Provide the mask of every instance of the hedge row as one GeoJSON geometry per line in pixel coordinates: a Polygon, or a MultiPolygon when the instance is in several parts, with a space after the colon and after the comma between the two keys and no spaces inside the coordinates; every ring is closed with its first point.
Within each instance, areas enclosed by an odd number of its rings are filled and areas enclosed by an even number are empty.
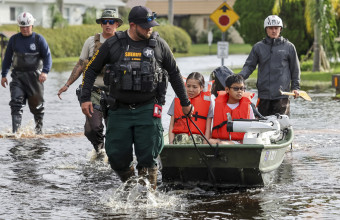
{"type": "MultiPolygon", "coordinates": [[[[89,25],[69,26],[62,28],[51,29],[39,27],[34,27],[33,31],[43,35],[49,45],[53,58],[68,57],[75,57],[79,56],[83,45],[85,41],[88,37],[93,35],[102,31],[101,27],[97,24],[95,25],[89,25]]],[[[173,52],[182,53],[187,53],[189,50],[191,44],[191,40],[188,34],[182,29],[175,26],[165,25],[154,27],[154,30],[159,32],[160,36],[166,40],[170,47],[173,52]]],[[[0,27],[0,32],[5,31],[19,31],[18,26],[14,25],[4,25],[0,27]]],[[[129,25],[123,25],[117,29],[122,31],[127,29],[129,25]]]]}

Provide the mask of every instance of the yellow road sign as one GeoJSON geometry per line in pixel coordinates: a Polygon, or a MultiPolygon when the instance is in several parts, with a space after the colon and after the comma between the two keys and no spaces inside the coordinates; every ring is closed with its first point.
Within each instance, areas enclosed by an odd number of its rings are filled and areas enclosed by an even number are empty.
{"type": "Polygon", "coordinates": [[[214,21],[221,31],[224,32],[239,19],[239,17],[226,2],[224,2],[210,15],[210,19],[214,21]]]}

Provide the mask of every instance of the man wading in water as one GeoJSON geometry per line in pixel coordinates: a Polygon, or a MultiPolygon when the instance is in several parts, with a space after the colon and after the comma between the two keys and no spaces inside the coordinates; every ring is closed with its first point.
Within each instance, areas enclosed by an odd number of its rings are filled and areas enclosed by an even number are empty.
{"type": "MultiPolygon", "coordinates": [[[[103,30],[103,32],[90,37],[86,40],[83,46],[81,54],[79,60],[75,66],[69,78],[65,84],[58,92],[58,96],[61,100],[61,93],[62,93],[68,90],[69,86],[73,84],[79,77],[83,73],[86,66],[88,62],[92,57],[93,55],[106,40],[111,37],[115,34],[117,28],[122,25],[123,21],[119,18],[118,19],[118,14],[115,9],[105,9],[102,14],[101,18],[96,19],[97,24],[100,24],[103,30]]],[[[92,117],[86,116],[86,121],[84,127],[85,131],[84,133],[87,138],[92,144],[97,154],[101,154],[104,147],[104,136],[103,132],[104,128],[103,119],[103,115],[102,110],[100,105],[101,91],[107,91],[108,89],[103,83],[103,78],[104,72],[102,68],[92,88],[91,96],[91,100],[93,105],[93,112],[92,117]]],[[[80,89],[78,89],[76,94],[80,97],[80,89]]]]}
{"type": "Polygon", "coordinates": [[[13,35],[9,40],[2,66],[2,75],[1,84],[5,89],[8,82],[6,77],[11,65],[12,67],[12,80],[10,84],[11,100],[9,104],[11,108],[12,122],[12,130],[15,134],[21,125],[23,110],[23,108],[28,100],[29,109],[34,116],[35,124],[35,131],[38,135],[42,133],[44,110],[44,86],[43,84],[46,80],[52,64],[52,59],[49,47],[43,36],[32,31],[35,19],[29,12],[23,12],[18,16],[17,21],[20,28],[20,33],[13,35]]]}
{"type": "Polygon", "coordinates": [[[93,106],[90,98],[92,86],[99,71],[107,64],[109,78],[104,82],[111,87],[107,101],[109,105],[105,147],[111,167],[119,177],[124,182],[135,175],[133,163],[133,144],[137,161],[138,176],[146,176],[154,189],[156,188],[158,167],[157,158],[164,146],[163,137],[163,129],[161,121],[161,107],[165,102],[165,95],[167,87],[167,76],[179,100],[185,115],[190,115],[193,110],[187,95],[181,75],[169,46],[156,32],[152,32],[152,27],[159,25],[155,20],[157,15],[146,7],[136,5],[131,11],[128,18],[130,27],[126,32],[116,32],[115,36],[107,40],[96,53],[90,62],[84,76],[81,100],[83,113],[90,118],[93,114],[93,106]]]}

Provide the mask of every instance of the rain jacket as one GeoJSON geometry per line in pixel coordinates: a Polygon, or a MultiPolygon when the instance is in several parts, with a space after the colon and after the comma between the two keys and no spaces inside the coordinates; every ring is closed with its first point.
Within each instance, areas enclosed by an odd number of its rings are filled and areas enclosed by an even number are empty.
{"type": "Polygon", "coordinates": [[[252,73],[258,64],[258,72],[257,81],[258,97],[262,99],[267,99],[272,100],[276,99],[287,98],[287,96],[281,95],[280,90],[285,91],[297,90],[300,89],[300,67],[298,58],[295,47],[291,42],[281,36],[280,38],[274,39],[268,37],[257,43],[253,47],[240,73],[246,80],[252,73]]]}

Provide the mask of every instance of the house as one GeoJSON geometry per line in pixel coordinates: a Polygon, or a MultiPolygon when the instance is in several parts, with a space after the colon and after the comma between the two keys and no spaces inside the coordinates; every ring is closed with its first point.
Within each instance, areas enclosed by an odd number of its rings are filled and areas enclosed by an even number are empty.
{"type": "MultiPolygon", "coordinates": [[[[17,17],[21,12],[25,11],[29,12],[33,15],[36,20],[34,25],[46,27],[51,27],[51,14],[50,9],[51,5],[56,4],[57,0],[0,0],[0,25],[7,24],[16,24],[17,17]]],[[[94,7],[98,9],[98,16],[99,18],[102,9],[107,8],[115,8],[118,12],[118,7],[125,6],[124,2],[120,0],[103,0],[99,1],[87,0],[63,0],[63,15],[70,25],[78,25],[82,24],[82,14],[90,7],[94,7]]]]}
{"type": "MultiPolygon", "coordinates": [[[[196,37],[198,37],[203,33],[207,34],[212,28],[216,24],[210,19],[210,15],[223,3],[223,0],[172,0],[173,4],[173,8],[174,20],[173,24],[177,26],[181,26],[181,22],[185,19],[189,19],[192,24],[193,24],[196,31],[196,37]]],[[[158,17],[163,18],[161,17],[167,18],[169,11],[169,0],[128,0],[126,6],[131,8],[137,5],[142,5],[147,7],[156,12],[158,17]]],[[[229,35],[234,39],[231,40],[235,43],[243,43],[243,40],[235,29],[232,26],[229,31],[229,35]]],[[[227,0],[226,2],[229,6],[233,6],[236,0],[227,0]]]]}

